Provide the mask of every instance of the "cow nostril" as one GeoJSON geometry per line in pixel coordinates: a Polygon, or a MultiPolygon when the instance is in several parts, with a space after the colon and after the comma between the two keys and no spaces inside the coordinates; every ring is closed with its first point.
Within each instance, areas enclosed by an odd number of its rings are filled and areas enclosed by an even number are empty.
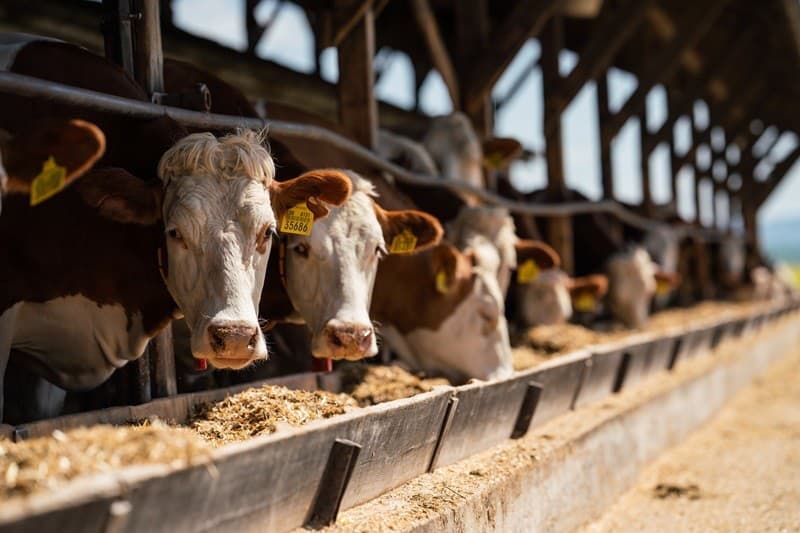
{"type": "Polygon", "coordinates": [[[339,336],[335,333],[331,335],[331,343],[338,347],[342,347],[344,345],[343,344],[339,336]]]}
{"type": "Polygon", "coordinates": [[[223,331],[221,328],[213,327],[209,327],[210,341],[212,348],[216,351],[222,351],[225,347],[225,336],[223,331]]]}
{"type": "Polygon", "coordinates": [[[248,343],[248,350],[253,351],[255,350],[258,340],[258,334],[256,331],[251,337],[248,343]]]}

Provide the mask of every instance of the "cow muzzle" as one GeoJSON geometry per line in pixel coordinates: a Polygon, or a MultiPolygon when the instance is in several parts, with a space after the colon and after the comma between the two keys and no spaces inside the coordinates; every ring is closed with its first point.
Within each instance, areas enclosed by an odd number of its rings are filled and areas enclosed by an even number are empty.
{"type": "Polygon", "coordinates": [[[313,354],[317,357],[323,357],[340,360],[358,360],[376,355],[377,349],[374,330],[371,324],[361,324],[333,319],[328,321],[320,334],[316,335],[313,344],[313,354]]]}
{"type": "Polygon", "coordinates": [[[260,359],[267,359],[266,346],[260,329],[257,325],[244,322],[228,321],[211,322],[207,327],[206,333],[209,346],[214,355],[210,359],[214,367],[236,369],[243,368],[255,360],[260,359]]]}

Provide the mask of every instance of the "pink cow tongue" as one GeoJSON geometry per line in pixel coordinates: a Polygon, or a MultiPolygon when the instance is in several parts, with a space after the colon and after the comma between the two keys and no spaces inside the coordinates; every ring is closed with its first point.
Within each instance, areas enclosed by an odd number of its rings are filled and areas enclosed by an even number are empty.
{"type": "Polygon", "coordinates": [[[312,357],[312,372],[331,372],[333,369],[332,359],[328,358],[320,358],[312,357]]]}

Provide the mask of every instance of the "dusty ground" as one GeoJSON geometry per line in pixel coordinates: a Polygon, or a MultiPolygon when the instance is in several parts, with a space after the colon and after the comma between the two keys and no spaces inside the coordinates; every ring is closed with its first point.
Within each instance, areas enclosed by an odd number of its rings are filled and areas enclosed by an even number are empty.
{"type": "Polygon", "coordinates": [[[602,519],[587,528],[588,532],[649,531],[800,531],[800,348],[790,358],[782,361],[733,399],[713,422],[661,458],[640,476],[638,485],[622,497],[602,519]]]}

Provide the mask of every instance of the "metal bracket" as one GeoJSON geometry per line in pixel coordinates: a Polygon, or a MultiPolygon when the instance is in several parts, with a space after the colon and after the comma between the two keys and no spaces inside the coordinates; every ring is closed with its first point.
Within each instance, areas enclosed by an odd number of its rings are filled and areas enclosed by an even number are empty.
{"type": "Polygon", "coordinates": [[[129,517],[132,510],[132,504],[126,500],[114,500],[109,506],[107,518],[104,530],[104,533],[116,533],[124,531],[129,517]]]}
{"type": "Polygon", "coordinates": [[[12,442],[19,442],[29,439],[29,433],[27,428],[20,426],[13,429],[12,436],[12,442]]]}
{"type": "Polygon", "coordinates": [[[619,393],[623,388],[632,360],[633,356],[631,353],[625,352],[622,357],[617,373],[613,387],[612,392],[615,393],[619,393]]]}
{"type": "Polygon", "coordinates": [[[528,382],[526,392],[521,405],[511,436],[512,439],[517,439],[526,435],[529,429],[544,388],[544,385],[538,382],[532,381],[528,382]]]}
{"type": "Polygon", "coordinates": [[[454,415],[458,406],[459,400],[456,396],[451,396],[447,405],[441,430],[438,437],[436,445],[431,458],[427,472],[431,472],[436,468],[439,454],[444,440],[448,434],[454,418],[454,415]]]}
{"type": "Polygon", "coordinates": [[[341,503],[354,469],[361,450],[361,445],[346,439],[336,439],[330,453],[325,471],[322,477],[310,516],[305,525],[310,528],[319,529],[335,523],[341,503]]]}

